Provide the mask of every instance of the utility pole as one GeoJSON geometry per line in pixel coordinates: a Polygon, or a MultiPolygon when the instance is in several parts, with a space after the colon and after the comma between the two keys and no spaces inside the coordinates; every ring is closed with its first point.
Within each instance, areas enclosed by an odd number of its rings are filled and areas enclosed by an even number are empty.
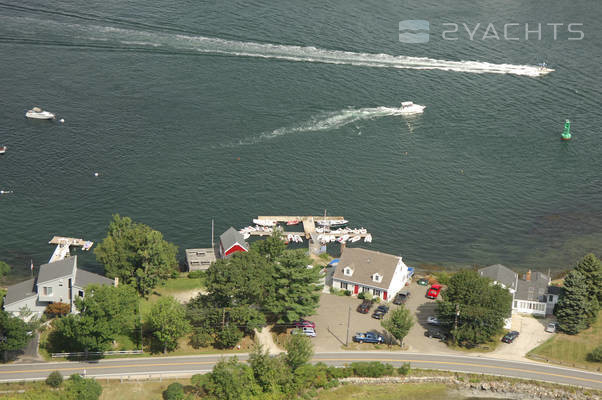
{"type": "Polygon", "coordinates": [[[459,308],[459,304],[456,304],[456,309],[454,325],[454,343],[456,338],[457,325],[458,321],[458,317],[460,313],[459,308]]]}
{"type": "Polygon", "coordinates": [[[345,346],[347,347],[348,346],[349,338],[349,334],[350,320],[351,308],[349,305],[348,312],[348,320],[347,327],[346,342],[345,346]]]}

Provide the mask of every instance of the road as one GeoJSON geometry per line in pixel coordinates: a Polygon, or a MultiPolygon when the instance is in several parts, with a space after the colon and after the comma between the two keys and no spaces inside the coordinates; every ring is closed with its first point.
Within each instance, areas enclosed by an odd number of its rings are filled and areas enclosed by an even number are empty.
{"type": "MultiPolygon", "coordinates": [[[[430,355],[414,353],[366,352],[349,352],[317,353],[312,361],[339,366],[356,361],[378,361],[390,363],[397,366],[404,362],[410,362],[413,368],[433,369],[504,376],[580,386],[602,390],[602,374],[536,363],[502,360],[480,357],[441,355],[430,355]]],[[[0,382],[45,379],[51,371],[59,370],[64,376],[79,373],[91,377],[99,378],[158,375],[167,376],[185,376],[210,371],[216,362],[223,357],[219,355],[205,355],[201,356],[155,357],[104,360],[85,362],[56,362],[29,364],[0,365],[0,382]]],[[[248,359],[246,354],[238,354],[240,360],[248,359]]]]}

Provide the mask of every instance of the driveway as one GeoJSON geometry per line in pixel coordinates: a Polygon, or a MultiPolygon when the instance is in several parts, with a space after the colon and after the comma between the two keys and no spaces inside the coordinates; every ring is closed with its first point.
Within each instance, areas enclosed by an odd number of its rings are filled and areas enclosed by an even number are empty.
{"type": "Polygon", "coordinates": [[[519,337],[510,344],[502,343],[493,352],[482,354],[490,357],[526,361],[527,361],[526,355],[529,351],[538,346],[553,336],[553,333],[544,332],[547,324],[556,319],[550,318],[535,318],[531,316],[515,314],[512,317],[512,330],[516,330],[520,333],[519,337]]]}

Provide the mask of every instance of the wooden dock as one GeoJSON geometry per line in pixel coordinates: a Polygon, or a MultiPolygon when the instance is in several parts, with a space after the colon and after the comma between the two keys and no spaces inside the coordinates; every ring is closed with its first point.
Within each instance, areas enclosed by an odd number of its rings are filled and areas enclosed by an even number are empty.
{"type": "Polygon", "coordinates": [[[70,255],[70,247],[75,246],[82,247],[83,250],[88,251],[92,246],[94,242],[87,241],[83,239],[57,236],[54,236],[48,243],[52,245],[56,245],[55,251],[53,253],[49,261],[49,263],[62,260],[70,255]]]}
{"type": "MultiPolygon", "coordinates": [[[[319,235],[323,234],[332,235],[338,238],[347,235],[352,237],[355,236],[359,236],[363,238],[369,235],[369,232],[364,233],[342,232],[333,231],[331,232],[325,232],[321,233],[316,230],[316,222],[324,220],[341,221],[345,219],[344,217],[340,216],[258,216],[256,219],[273,221],[283,223],[290,221],[302,221],[304,232],[295,232],[283,231],[281,232],[285,237],[289,234],[298,235],[307,239],[317,238],[319,235]]],[[[248,232],[254,236],[267,236],[271,235],[271,232],[259,231],[248,232]]],[[[295,227],[298,225],[291,225],[291,227],[295,227]]]]}

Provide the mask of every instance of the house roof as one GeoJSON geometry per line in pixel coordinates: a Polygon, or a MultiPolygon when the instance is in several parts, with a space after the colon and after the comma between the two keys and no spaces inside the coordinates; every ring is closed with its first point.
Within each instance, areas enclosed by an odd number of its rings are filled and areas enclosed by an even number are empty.
{"type": "Polygon", "coordinates": [[[516,292],[514,298],[519,300],[536,301],[540,301],[541,296],[547,293],[548,287],[550,281],[548,276],[540,272],[533,272],[529,281],[522,279],[518,279],[518,287],[516,292]]]}
{"type": "Polygon", "coordinates": [[[247,242],[246,243],[242,234],[232,227],[231,227],[223,233],[220,237],[220,242],[222,246],[224,251],[230,249],[233,245],[238,244],[245,248],[245,250],[249,251],[249,246],[247,242]]]}
{"type": "Polygon", "coordinates": [[[77,256],[72,257],[68,257],[62,260],[46,264],[41,265],[39,270],[38,279],[38,284],[41,284],[45,282],[50,281],[64,277],[72,276],[73,272],[77,265],[77,256]]]}
{"type": "Polygon", "coordinates": [[[8,287],[4,302],[4,306],[20,301],[33,296],[37,296],[37,294],[34,290],[35,280],[34,278],[27,280],[8,287]]]}
{"type": "Polygon", "coordinates": [[[345,248],[335,269],[333,279],[362,284],[368,286],[380,288],[387,290],[390,286],[396,267],[400,260],[400,257],[375,251],[358,248],[345,248]],[[377,273],[382,276],[381,282],[375,282],[371,277],[377,273]],[[346,267],[350,267],[353,271],[352,276],[345,275],[343,271],[346,267]]]}
{"type": "Polygon", "coordinates": [[[114,285],[114,280],[105,277],[82,269],[77,269],[75,279],[74,285],[82,289],[91,284],[110,285],[114,285]]]}
{"type": "Polygon", "coordinates": [[[202,264],[200,263],[206,262],[213,263],[216,259],[215,250],[211,248],[197,248],[195,249],[187,249],[185,250],[187,262],[189,266],[197,263],[202,264]]]}
{"type": "Polygon", "coordinates": [[[554,286],[552,285],[547,287],[547,293],[560,296],[563,293],[564,289],[565,288],[558,286],[554,286]]]}
{"type": "Polygon", "coordinates": [[[492,279],[492,280],[512,289],[517,290],[517,273],[511,270],[505,266],[500,264],[495,264],[478,270],[480,276],[483,276],[492,279]]]}

